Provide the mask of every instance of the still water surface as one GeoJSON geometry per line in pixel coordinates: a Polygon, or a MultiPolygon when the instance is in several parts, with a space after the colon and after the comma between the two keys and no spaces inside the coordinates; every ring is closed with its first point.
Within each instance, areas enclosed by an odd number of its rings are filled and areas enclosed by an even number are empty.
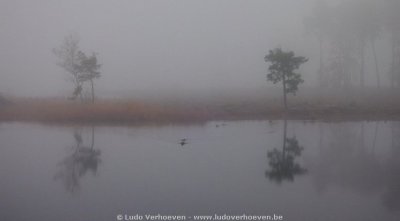
{"type": "Polygon", "coordinates": [[[0,124],[0,220],[40,221],[53,220],[78,221],[82,220],[115,221],[118,214],[204,215],[240,215],[244,213],[251,215],[282,215],[285,220],[307,221],[320,220],[360,221],[377,220],[400,221],[400,122],[350,122],[334,123],[291,121],[239,121],[235,122],[212,122],[202,125],[183,126],[99,127],[46,126],[34,124],[0,124]]]}

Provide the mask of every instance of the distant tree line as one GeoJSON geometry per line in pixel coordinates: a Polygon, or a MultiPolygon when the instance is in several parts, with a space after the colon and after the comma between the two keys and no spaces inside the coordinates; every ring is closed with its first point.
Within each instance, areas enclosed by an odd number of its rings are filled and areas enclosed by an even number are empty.
{"type": "Polygon", "coordinates": [[[311,15],[306,18],[304,22],[306,30],[314,35],[318,41],[319,49],[319,65],[318,76],[320,86],[327,87],[344,87],[357,86],[364,87],[366,84],[366,75],[365,66],[367,62],[365,58],[367,49],[371,52],[375,75],[374,80],[378,88],[382,86],[382,77],[388,78],[391,83],[391,87],[400,87],[400,1],[396,0],[384,0],[380,1],[372,0],[361,0],[343,1],[337,5],[332,6],[323,1],[317,1],[311,15]],[[387,75],[382,75],[379,65],[379,58],[376,47],[376,42],[386,31],[390,36],[389,46],[391,49],[391,63],[387,75]]]}

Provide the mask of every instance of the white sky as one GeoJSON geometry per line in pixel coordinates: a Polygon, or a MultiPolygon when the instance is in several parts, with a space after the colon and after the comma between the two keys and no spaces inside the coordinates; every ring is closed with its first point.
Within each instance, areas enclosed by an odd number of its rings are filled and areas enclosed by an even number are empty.
{"type": "MultiPolygon", "coordinates": [[[[278,46],[292,50],[299,54],[312,58],[318,56],[318,50],[305,50],[305,46],[313,43],[303,31],[303,17],[308,14],[314,1],[310,0],[159,0],[111,0],[107,1],[91,0],[62,1],[40,0],[0,0],[0,93],[24,96],[64,96],[72,90],[72,85],[66,81],[68,75],[56,64],[56,59],[50,49],[60,46],[65,36],[71,33],[79,34],[81,49],[88,53],[97,52],[99,60],[103,65],[101,70],[103,77],[95,82],[98,90],[110,92],[127,91],[160,91],[176,89],[186,89],[207,90],[219,88],[243,88],[260,87],[266,85],[267,65],[263,59],[268,50],[278,46]]],[[[308,72],[305,77],[314,77],[315,67],[311,62],[304,69],[308,72]]]]}

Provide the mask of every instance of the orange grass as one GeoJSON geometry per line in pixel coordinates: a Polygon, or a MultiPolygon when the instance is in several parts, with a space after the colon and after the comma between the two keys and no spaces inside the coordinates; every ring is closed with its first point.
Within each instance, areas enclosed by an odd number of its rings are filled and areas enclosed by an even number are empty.
{"type": "Polygon", "coordinates": [[[282,107],[281,100],[275,98],[271,99],[224,99],[207,102],[190,101],[182,102],[140,102],[132,100],[98,100],[94,104],[60,99],[12,99],[11,104],[0,106],[0,121],[26,121],[64,123],[125,123],[129,124],[144,123],[202,122],[210,120],[265,119],[279,119],[286,117],[290,119],[313,120],[317,119],[332,120],[400,120],[400,102],[397,95],[390,96],[374,95],[368,95],[360,98],[356,101],[326,96],[322,98],[308,96],[304,97],[299,96],[290,100],[290,110],[286,113],[282,107]]]}
{"type": "Polygon", "coordinates": [[[54,122],[117,122],[121,123],[125,122],[130,123],[154,121],[155,122],[172,121],[199,120],[205,117],[198,111],[194,111],[189,114],[187,111],[158,106],[149,104],[139,103],[132,101],[98,101],[93,104],[89,103],[83,103],[64,100],[42,99],[16,99],[12,104],[0,109],[0,121],[31,121],[54,122]]]}

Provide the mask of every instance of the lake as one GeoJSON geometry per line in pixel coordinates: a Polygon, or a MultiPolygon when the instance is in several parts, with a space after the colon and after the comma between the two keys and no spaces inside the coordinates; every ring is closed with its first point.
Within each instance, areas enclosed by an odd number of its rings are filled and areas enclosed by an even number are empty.
{"type": "Polygon", "coordinates": [[[400,122],[336,122],[282,121],[239,121],[209,122],[204,124],[124,127],[112,126],[61,126],[19,123],[0,123],[0,220],[39,221],[54,220],[67,221],[82,220],[114,221],[120,214],[132,217],[137,214],[183,215],[190,220],[196,215],[282,215],[284,220],[306,221],[321,220],[360,221],[377,220],[394,221],[400,220],[400,122]]]}

